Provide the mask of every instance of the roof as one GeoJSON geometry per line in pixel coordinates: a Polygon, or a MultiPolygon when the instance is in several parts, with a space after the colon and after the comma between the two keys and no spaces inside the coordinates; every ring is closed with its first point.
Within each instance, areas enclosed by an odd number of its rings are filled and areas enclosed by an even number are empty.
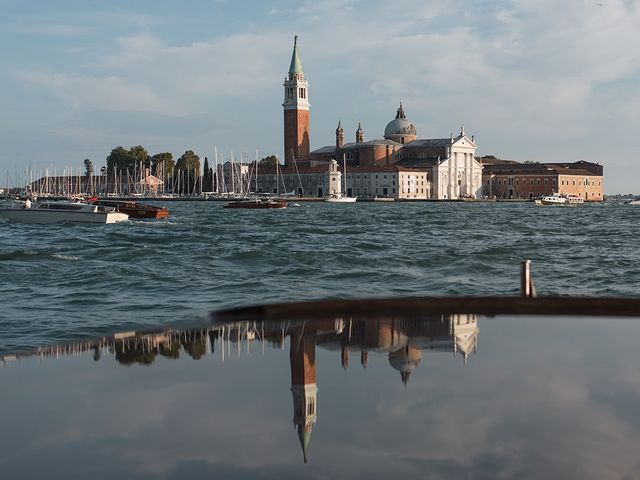
{"type": "Polygon", "coordinates": [[[436,139],[417,139],[409,143],[405,144],[405,148],[410,148],[439,147],[443,147],[452,144],[452,138],[438,138],[436,139]]]}
{"type": "MultiPolygon", "coordinates": [[[[357,143],[359,142],[351,142],[343,144],[340,150],[357,150],[361,148],[376,146],[381,146],[402,147],[402,144],[391,140],[385,139],[373,139],[368,141],[357,143]]],[[[338,150],[336,146],[331,145],[322,147],[311,152],[311,154],[320,155],[326,155],[335,154],[337,149],[338,150]]]]}
{"type": "Polygon", "coordinates": [[[294,74],[303,73],[302,65],[301,63],[297,46],[297,34],[294,38],[294,46],[289,71],[290,74],[294,74]]]}
{"type": "Polygon", "coordinates": [[[583,176],[602,176],[598,173],[590,170],[579,168],[568,168],[552,164],[506,164],[504,165],[484,165],[483,173],[499,175],[536,175],[540,176],[545,175],[560,175],[583,176]]]}
{"type": "Polygon", "coordinates": [[[426,158],[404,158],[396,163],[399,165],[404,167],[415,168],[427,168],[440,163],[443,159],[436,157],[430,157],[426,158]]]}

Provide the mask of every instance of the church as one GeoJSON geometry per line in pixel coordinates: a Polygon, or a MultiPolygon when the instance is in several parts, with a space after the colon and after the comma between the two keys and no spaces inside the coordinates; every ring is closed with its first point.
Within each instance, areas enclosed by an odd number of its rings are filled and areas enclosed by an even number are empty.
{"type": "Polygon", "coordinates": [[[400,104],[393,119],[386,126],[383,137],[366,140],[362,124],[357,126],[354,142],[345,142],[344,129],[339,121],[335,134],[335,144],[311,151],[309,84],[304,74],[296,35],[288,74],[284,81],[284,167],[279,176],[274,171],[261,176],[259,190],[270,193],[291,191],[299,196],[322,197],[329,194],[342,192],[360,198],[385,198],[399,200],[429,200],[474,198],[482,194],[482,165],[475,159],[476,145],[474,137],[467,135],[462,127],[458,135],[445,138],[419,139],[415,125],[408,120],[404,106],[400,104]],[[346,169],[346,179],[342,178],[346,169]],[[330,169],[334,172],[330,177],[330,169]]]}

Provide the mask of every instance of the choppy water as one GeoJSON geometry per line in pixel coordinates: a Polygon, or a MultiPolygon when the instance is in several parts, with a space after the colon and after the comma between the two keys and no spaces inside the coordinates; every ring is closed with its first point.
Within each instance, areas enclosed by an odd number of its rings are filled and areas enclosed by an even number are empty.
{"type": "Polygon", "coordinates": [[[577,207],[539,207],[529,203],[426,203],[338,205],[311,203],[281,211],[224,210],[220,202],[168,202],[171,213],[169,221],[134,221],[113,225],[23,225],[0,220],[0,352],[141,327],[206,318],[211,310],[254,303],[338,297],[429,295],[495,295],[518,294],[520,260],[532,259],[534,280],[539,294],[623,296],[638,296],[640,280],[638,221],[640,209],[611,202],[577,207]]]}

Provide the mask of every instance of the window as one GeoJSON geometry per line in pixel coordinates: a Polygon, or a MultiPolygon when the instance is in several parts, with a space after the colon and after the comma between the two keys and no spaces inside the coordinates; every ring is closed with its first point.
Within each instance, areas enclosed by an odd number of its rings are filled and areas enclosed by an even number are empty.
{"type": "Polygon", "coordinates": [[[539,177],[537,180],[537,185],[540,185],[541,184],[541,180],[539,177]]]}
{"type": "Polygon", "coordinates": [[[534,185],[534,181],[532,178],[530,181],[530,185],[534,185]]]}
{"type": "Polygon", "coordinates": [[[548,185],[548,179],[545,178],[544,180],[544,184],[545,186],[548,185]]]}

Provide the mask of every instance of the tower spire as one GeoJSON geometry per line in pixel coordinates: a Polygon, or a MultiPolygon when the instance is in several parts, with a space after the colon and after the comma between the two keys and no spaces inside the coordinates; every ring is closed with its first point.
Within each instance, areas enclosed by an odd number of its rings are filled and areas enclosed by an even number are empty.
{"type": "Polygon", "coordinates": [[[303,70],[297,46],[297,41],[298,37],[297,34],[294,38],[294,44],[291,62],[290,64],[289,73],[290,75],[301,74],[303,73],[303,70]]]}

